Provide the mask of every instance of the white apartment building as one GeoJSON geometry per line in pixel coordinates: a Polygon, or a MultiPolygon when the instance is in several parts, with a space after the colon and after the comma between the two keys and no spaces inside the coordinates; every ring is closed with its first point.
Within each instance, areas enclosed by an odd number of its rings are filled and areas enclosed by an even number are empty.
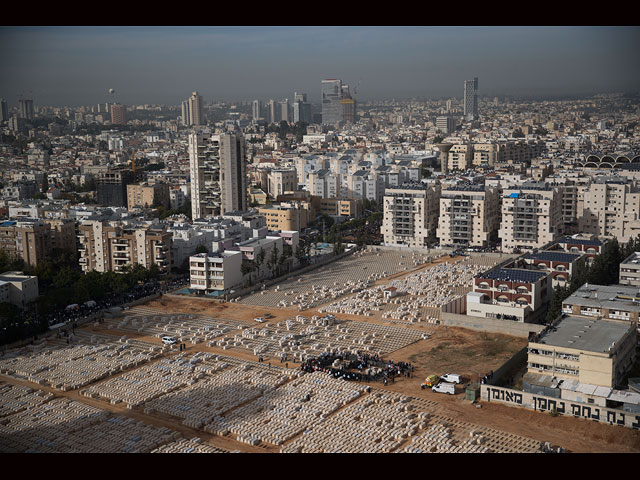
{"type": "Polygon", "coordinates": [[[309,173],[307,185],[310,194],[322,198],[336,198],[340,196],[341,178],[341,174],[336,174],[326,168],[318,171],[309,173]]]}
{"type": "Polygon", "coordinates": [[[393,245],[419,247],[424,247],[435,243],[439,212],[440,185],[436,184],[413,183],[403,185],[399,187],[387,189],[384,196],[383,221],[381,229],[385,245],[393,245]]]}
{"type": "Polygon", "coordinates": [[[499,237],[502,241],[502,252],[512,252],[520,250],[529,251],[543,246],[559,237],[563,234],[562,195],[562,187],[551,187],[540,185],[531,185],[518,188],[504,189],[502,200],[502,220],[499,232],[499,237]]]}
{"type": "Polygon", "coordinates": [[[243,277],[241,268],[243,259],[243,254],[239,251],[226,250],[226,251],[207,254],[203,253],[189,257],[190,275],[190,288],[196,290],[212,293],[222,292],[229,289],[240,286],[243,281],[243,277]]]}
{"type": "Polygon", "coordinates": [[[487,188],[483,185],[467,184],[441,190],[440,203],[440,212],[439,221],[436,233],[441,246],[462,247],[487,247],[495,244],[500,224],[500,200],[497,189],[487,188]]]}
{"type": "Polygon", "coordinates": [[[358,199],[362,200],[367,199],[379,203],[383,200],[385,193],[385,177],[376,173],[365,170],[359,170],[351,174],[346,176],[346,197],[350,199],[358,199]]]}

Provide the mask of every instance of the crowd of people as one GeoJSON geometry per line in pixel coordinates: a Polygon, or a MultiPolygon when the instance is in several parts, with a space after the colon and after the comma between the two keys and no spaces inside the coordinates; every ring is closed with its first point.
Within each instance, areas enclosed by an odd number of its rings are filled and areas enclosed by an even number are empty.
{"type": "Polygon", "coordinates": [[[117,307],[125,304],[156,293],[165,293],[181,286],[188,282],[188,278],[181,278],[160,282],[154,281],[137,285],[125,293],[120,295],[112,295],[111,297],[96,301],[92,301],[63,308],[49,314],[47,319],[49,326],[64,323],[64,324],[84,318],[86,318],[96,313],[113,307],[117,307]]]}
{"type": "Polygon", "coordinates": [[[409,363],[383,359],[377,354],[370,354],[358,351],[359,352],[323,352],[319,356],[306,359],[301,365],[301,370],[310,373],[316,371],[322,371],[335,377],[347,380],[364,381],[382,381],[386,385],[389,381],[394,382],[396,376],[404,376],[411,377],[414,367],[409,363]]]}

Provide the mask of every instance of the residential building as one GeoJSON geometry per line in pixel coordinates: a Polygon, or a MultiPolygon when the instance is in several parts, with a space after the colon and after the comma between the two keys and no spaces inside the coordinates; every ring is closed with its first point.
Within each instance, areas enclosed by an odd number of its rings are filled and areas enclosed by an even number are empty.
{"type": "Polygon", "coordinates": [[[172,235],[166,228],[152,225],[120,225],[101,220],[88,220],[80,224],[78,228],[78,239],[80,256],[79,262],[84,272],[95,270],[101,272],[111,271],[122,272],[125,266],[131,265],[136,263],[148,268],[155,264],[162,272],[168,272],[171,267],[171,245],[172,235]]]}
{"type": "Polygon", "coordinates": [[[298,187],[298,182],[297,173],[295,168],[289,169],[270,169],[267,176],[267,191],[268,195],[275,199],[279,195],[283,194],[288,191],[295,191],[298,187]]]}
{"type": "Polygon", "coordinates": [[[243,255],[240,251],[225,250],[221,252],[208,253],[203,253],[195,255],[189,257],[190,281],[190,288],[194,290],[200,291],[211,294],[221,294],[228,291],[232,288],[241,286],[243,279],[242,269],[243,255]]]}
{"type": "Polygon", "coordinates": [[[440,215],[436,234],[441,246],[462,247],[489,247],[495,245],[500,224],[500,200],[497,189],[486,187],[482,185],[468,184],[445,188],[441,191],[440,202],[440,215]]]}
{"type": "Polygon", "coordinates": [[[126,125],[127,122],[126,107],[125,105],[117,104],[111,104],[111,123],[115,125],[126,125]]]}
{"type": "Polygon", "coordinates": [[[269,231],[301,231],[306,228],[310,220],[309,215],[309,210],[296,202],[290,202],[277,205],[272,205],[258,208],[259,214],[265,216],[269,231]]]}
{"type": "Polygon", "coordinates": [[[447,167],[448,171],[465,171],[471,167],[473,156],[473,147],[469,144],[458,144],[452,146],[448,153],[447,160],[447,167]]]}
{"type": "Polygon", "coordinates": [[[140,207],[149,208],[151,207],[162,206],[169,209],[170,204],[169,185],[165,183],[156,183],[152,184],[146,183],[141,184],[127,184],[127,204],[129,209],[140,207]]]}
{"type": "Polygon", "coordinates": [[[439,214],[440,184],[409,183],[398,187],[387,189],[384,194],[383,219],[381,230],[385,245],[392,245],[418,247],[426,247],[435,243],[439,214]]]}
{"type": "Polygon", "coordinates": [[[189,146],[191,185],[192,219],[214,217],[231,211],[246,210],[248,206],[247,172],[244,137],[239,133],[228,133],[215,135],[202,133],[194,133],[189,136],[189,146]]]}
{"type": "Polygon", "coordinates": [[[133,182],[133,172],[128,169],[114,169],[104,172],[100,172],[96,180],[97,200],[99,204],[104,206],[127,207],[127,185],[133,182]]]}
{"type": "Polygon", "coordinates": [[[541,248],[563,234],[562,193],[561,187],[551,187],[544,185],[525,185],[520,188],[508,188],[503,191],[502,204],[502,220],[498,235],[502,242],[502,252],[530,251],[536,248],[541,248]]]}

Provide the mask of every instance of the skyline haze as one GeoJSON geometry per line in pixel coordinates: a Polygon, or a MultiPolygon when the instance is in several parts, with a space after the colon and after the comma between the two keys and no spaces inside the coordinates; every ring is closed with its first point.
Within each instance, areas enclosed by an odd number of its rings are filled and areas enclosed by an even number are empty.
{"type": "Polygon", "coordinates": [[[324,27],[186,27],[79,26],[75,27],[3,27],[0,31],[0,60],[6,69],[0,84],[0,95],[14,108],[20,95],[32,96],[35,105],[76,106],[110,102],[129,104],[165,104],[178,106],[194,91],[198,90],[208,104],[213,101],[244,101],[292,98],[294,91],[307,93],[311,103],[319,103],[322,79],[339,78],[353,89],[359,82],[358,97],[360,101],[420,98],[462,98],[464,81],[478,76],[481,81],[479,95],[549,96],[638,91],[637,79],[640,75],[640,57],[637,53],[640,36],[639,27],[388,27],[346,26],[324,27]]]}

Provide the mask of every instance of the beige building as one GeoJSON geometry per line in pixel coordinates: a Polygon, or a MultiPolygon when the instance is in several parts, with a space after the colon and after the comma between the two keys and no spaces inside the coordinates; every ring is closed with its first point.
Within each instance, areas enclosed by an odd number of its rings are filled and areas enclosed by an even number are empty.
{"type": "Polygon", "coordinates": [[[272,205],[258,208],[259,215],[265,215],[267,226],[269,231],[300,231],[307,227],[309,220],[309,209],[304,207],[309,206],[300,202],[289,202],[276,205],[272,205]]]}
{"type": "Polygon", "coordinates": [[[171,242],[172,234],[165,229],[152,226],[128,227],[113,225],[103,221],[85,221],[78,227],[78,237],[80,258],[79,262],[84,272],[95,270],[101,272],[111,271],[122,272],[124,267],[136,263],[148,268],[155,264],[163,272],[168,272],[171,267],[171,242]]]}
{"type": "Polygon", "coordinates": [[[621,262],[619,269],[619,284],[629,286],[640,287],[640,252],[634,252],[621,262]]]}
{"type": "Polygon", "coordinates": [[[620,243],[626,243],[640,233],[640,190],[635,184],[619,177],[601,177],[595,179],[588,188],[584,190],[583,201],[579,207],[577,212],[579,231],[605,237],[616,237],[620,243]]]}
{"type": "Polygon", "coordinates": [[[127,203],[128,209],[139,207],[149,208],[155,206],[162,206],[166,208],[170,207],[169,185],[165,183],[159,183],[151,184],[146,183],[142,184],[127,184],[127,203]]]}
{"type": "Polygon", "coordinates": [[[640,311],[640,293],[636,286],[616,285],[605,286],[586,283],[562,302],[562,312],[567,315],[582,316],[597,319],[604,319],[629,323],[637,325],[640,311]]]}
{"type": "Polygon", "coordinates": [[[22,219],[20,220],[11,220],[0,223],[0,249],[5,251],[12,258],[22,259],[27,264],[34,267],[51,253],[51,229],[43,220],[31,219],[22,219]]]}
{"type": "Polygon", "coordinates": [[[266,193],[273,199],[277,198],[278,195],[283,194],[288,191],[293,191],[297,190],[298,184],[297,173],[295,169],[276,169],[270,170],[267,176],[267,189],[266,193]]]}
{"type": "Polygon", "coordinates": [[[447,164],[448,171],[464,171],[471,167],[473,158],[473,146],[469,144],[458,144],[452,146],[448,153],[447,164]]]}
{"type": "Polygon", "coordinates": [[[478,143],[473,145],[473,155],[472,166],[479,166],[485,164],[492,166],[501,161],[499,145],[493,143],[478,143]]]}
{"type": "Polygon", "coordinates": [[[611,388],[620,384],[625,374],[634,363],[637,340],[637,332],[635,327],[624,323],[603,319],[599,320],[570,316],[566,316],[551,328],[540,334],[536,340],[529,343],[528,354],[527,373],[551,376],[564,381],[576,381],[582,384],[611,388]]]}
{"type": "Polygon", "coordinates": [[[383,223],[381,229],[385,245],[393,245],[419,247],[424,247],[435,243],[439,214],[440,184],[411,183],[396,187],[386,189],[384,198],[383,217],[383,223]]]}
{"type": "Polygon", "coordinates": [[[361,200],[334,198],[325,198],[320,200],[320,213],[332,216],[339,216],[353,218],[357,218],[361,216],[363,211],[361,200]]]}
{"type": "Polygon", "coordinates": [[[450,246],[457,247],[461,246],[486,247],[495,244],[500,223],[500,204],[497,189],[487,188],[483,185],[461,185],[442,190],[440,198],[440,215],[436,234],[441,246],[450,246]]]}
{"type": "Polygon", "coordinates": [[[562,187],[549,187],[540,185],[532,186],[517,188],[511,188],[503,190],[502,207],[502,220],[498,235],[502,241],[502,252],[511,252],[522,250],[528,251],[543,247],[563,234],[562,195],[562,187]]]}

